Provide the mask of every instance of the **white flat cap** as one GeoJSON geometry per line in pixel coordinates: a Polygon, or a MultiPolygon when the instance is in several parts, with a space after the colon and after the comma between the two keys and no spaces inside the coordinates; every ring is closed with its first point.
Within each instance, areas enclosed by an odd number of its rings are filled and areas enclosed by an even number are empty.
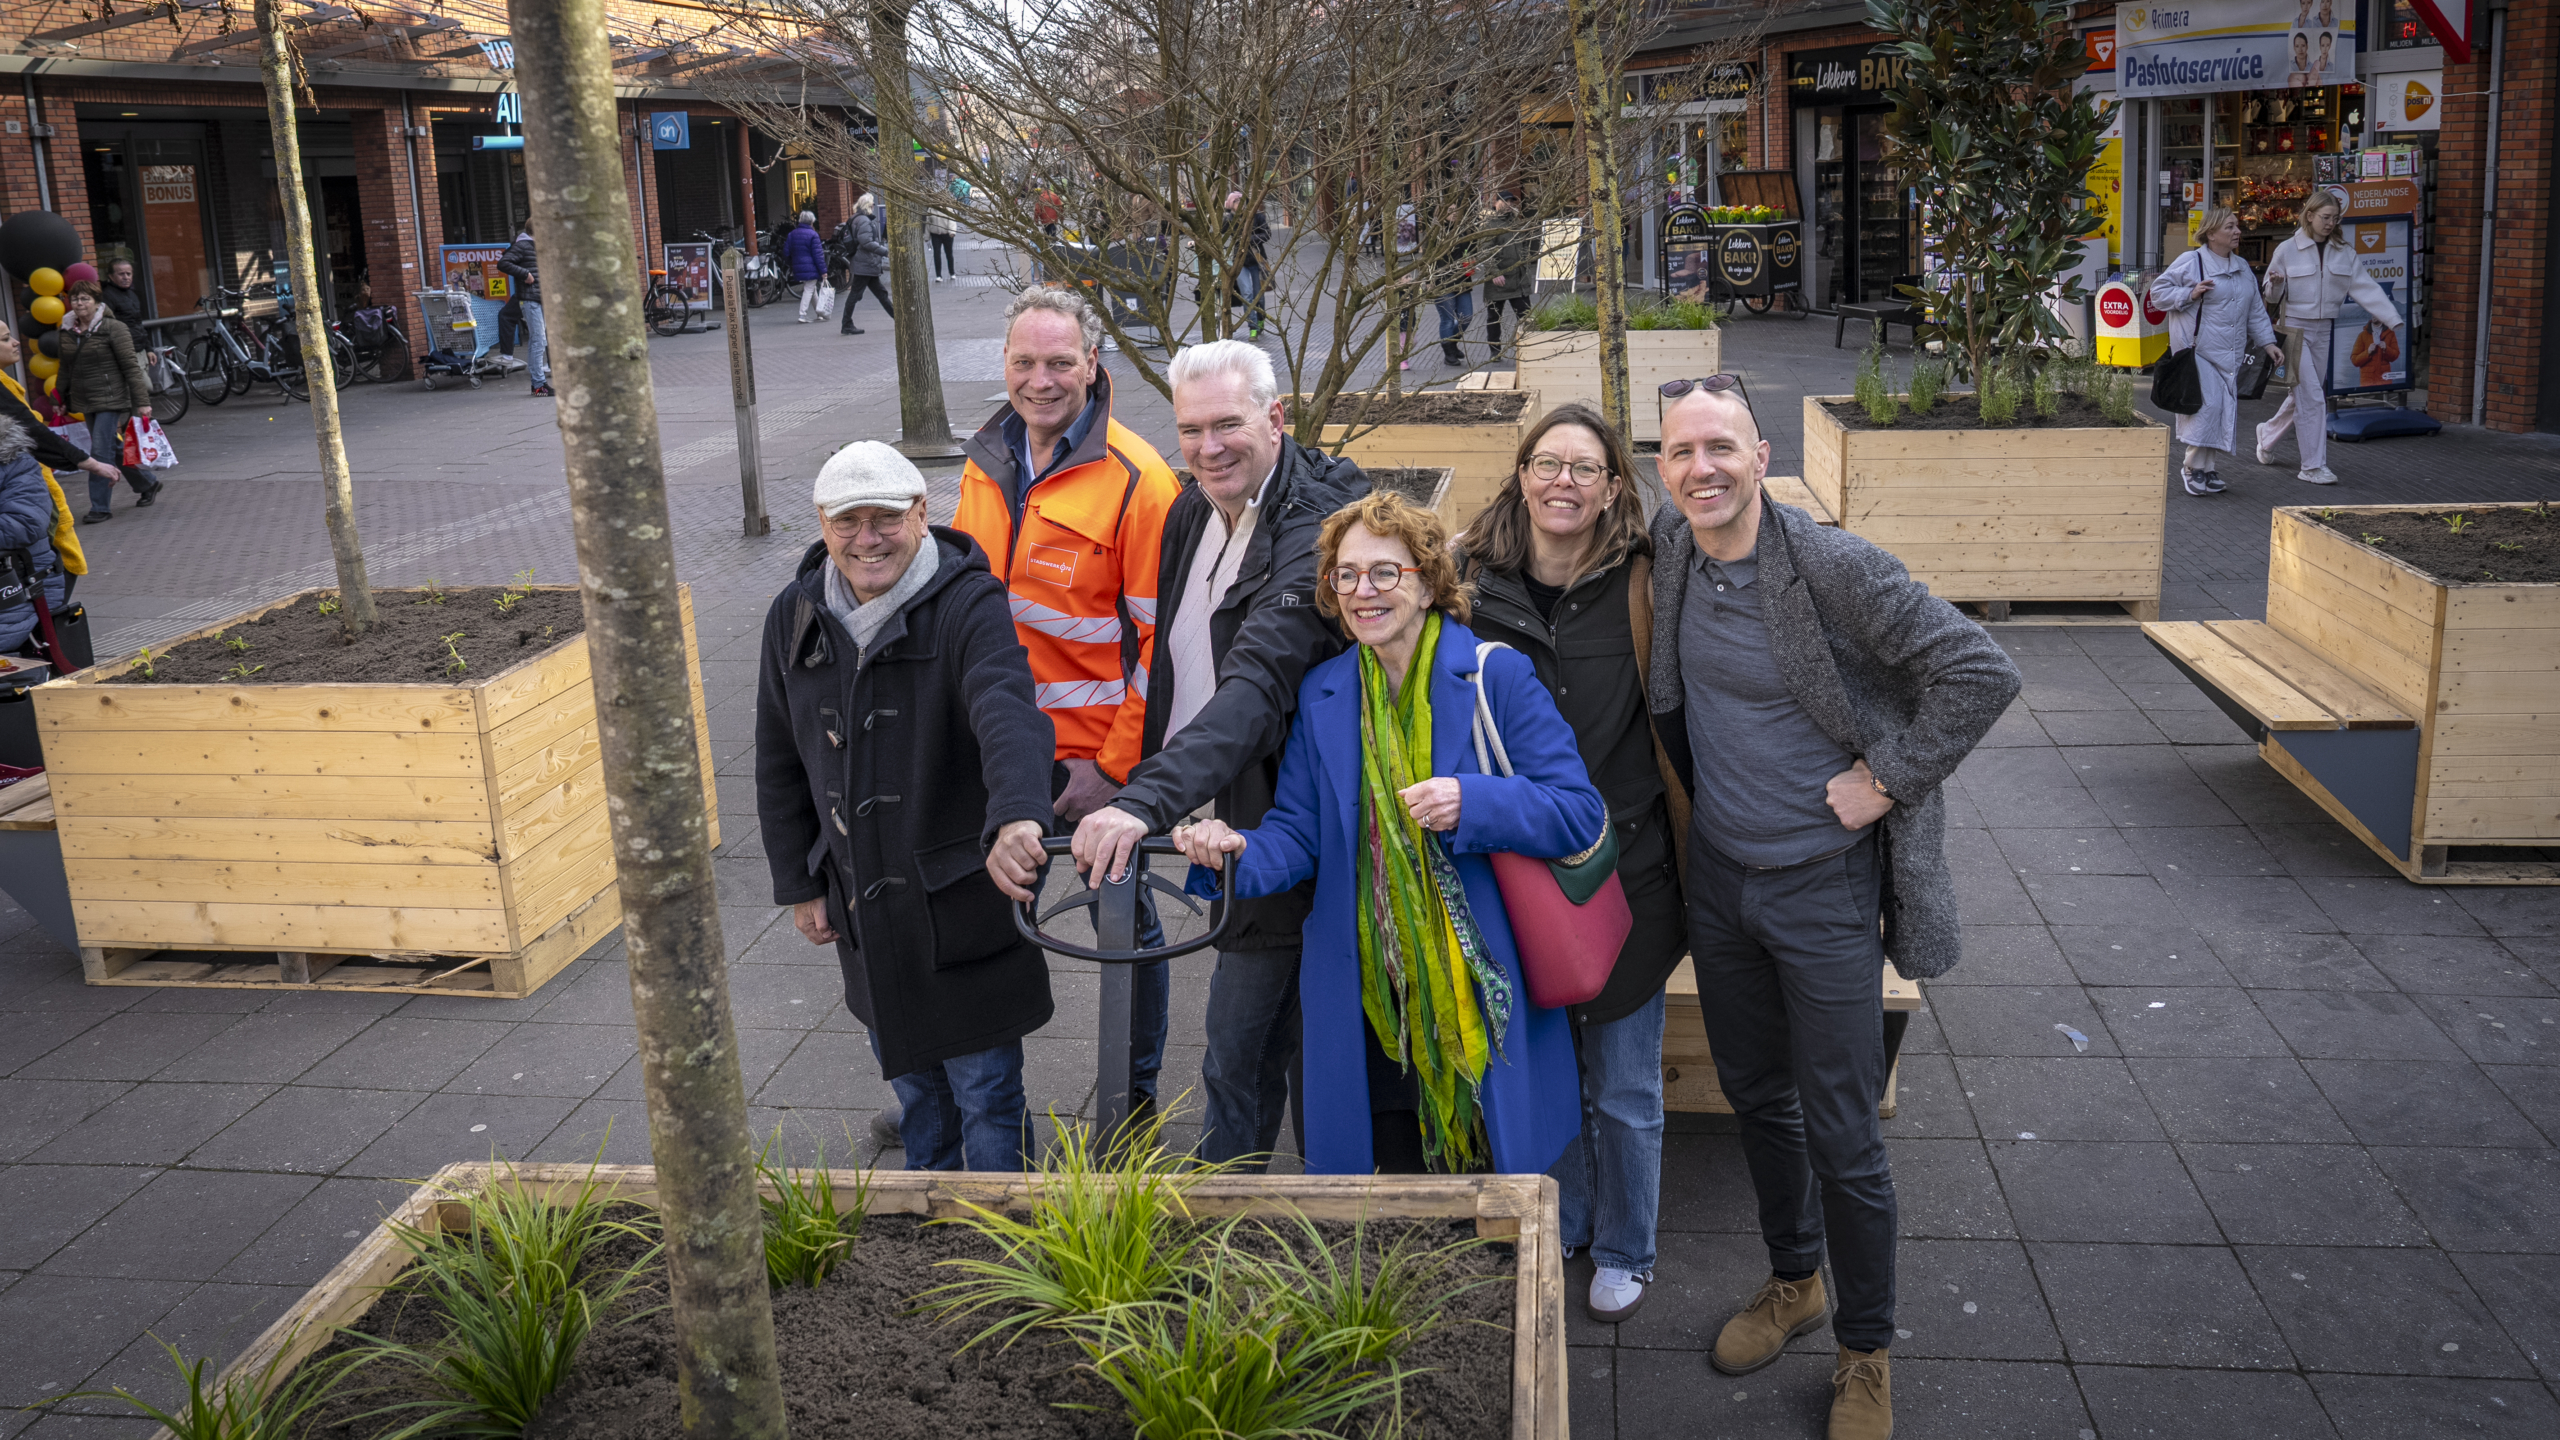
{"type": "Polygon", "coordinates": [[[859,440],[840,449],[823,465],[814,485],[814,501],[830,519],[858,506],[904,511],[926,495],[927,481],[913,462],[885,442],[859,440]]]}

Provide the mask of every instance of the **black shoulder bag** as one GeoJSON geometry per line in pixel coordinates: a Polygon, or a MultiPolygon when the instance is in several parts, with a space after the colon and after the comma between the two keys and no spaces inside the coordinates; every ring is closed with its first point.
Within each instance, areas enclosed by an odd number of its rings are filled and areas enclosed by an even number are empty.
{"type": "MultiPolygon", "coordinates": [[[[2152,404],[2163,410],[2180,415],[2192,415],[2203,409],[2204,399],[2195,348],[2192,344],[2184,349],[2173,349],[2153,370],[2152,404]]],[[[2200,333],[2202,318],[2199,310],[2197,326],[2200,333]]]]}

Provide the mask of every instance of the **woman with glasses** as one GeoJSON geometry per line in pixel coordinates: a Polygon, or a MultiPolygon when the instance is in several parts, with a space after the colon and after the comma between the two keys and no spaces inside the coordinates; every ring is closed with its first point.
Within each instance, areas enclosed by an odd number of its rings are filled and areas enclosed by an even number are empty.
{"type": "Polygon", "coordinates": [[[1342,622],[1356,646],[1307,673],[1271,809],[1260,826],[1240,832],[1214,820],[1176,828],[1173,838],[1196,865],[1230,858],[1236,894],[1252,898],[1314,881],[1301,974],[1306,1162],[1310,1173],[1541,1173],[1554,1165],[1580,1129],[1575,1066],[1566,1014],[1531,1005],[1489,855],[1500,852],[1556,858],[1585,854],[1601,839],[1606,811],[1551,697],[1519,652],[1495,647],[1480,658],[1468,604],[1438,517],[1390,492],[1377,492],[1332,515],[1318,536],[1318,609],[1342,622]],[[1485,774],[1470,739],[1479,683],[1514,774],[1485,774]]]}
{"type": "Polygon", "coordinates": [[[1666,784],[1645,701],[1645,668],[1651,645],[1651,547],[1632,484],[1633,460],[1617,428],[1589,407],[1572,403],[1545,414],[1523,437],[1512,476],[1460,538],[1458,563],[1474,594],[1476,628],[1526,654],[1577,739],[1580,756],[1618,831],[1618,874],[1635,921],[1607,985],[1593,1001],[1570,1008],[1581,1074],[1582,1128],[1558,1166],[1561,1236],[1567,1254],[1588,1246],[1596,1268],[1585,1303],[1593,1319],[1615,1323],[1635,1313],[1652,1278],[1664,1119],[1661,1068],[1665,981],[1687,946],[1674,846],[1687,830],[1686,797],[1666,784]]]}

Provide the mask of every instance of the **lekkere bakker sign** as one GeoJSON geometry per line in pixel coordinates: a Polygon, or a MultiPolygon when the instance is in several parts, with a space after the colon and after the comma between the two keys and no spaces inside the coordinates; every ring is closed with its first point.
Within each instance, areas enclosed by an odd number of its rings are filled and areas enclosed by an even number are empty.
{"type": "Polygon", "coordinates": [[[1890,103],[1901,84],[1908,61],[1905,56],[1870,53],[1876,48],[1872,43],[1798,52],[1788,57],[1789,88],[1794,106],[1814,105],[1890,103]]]}

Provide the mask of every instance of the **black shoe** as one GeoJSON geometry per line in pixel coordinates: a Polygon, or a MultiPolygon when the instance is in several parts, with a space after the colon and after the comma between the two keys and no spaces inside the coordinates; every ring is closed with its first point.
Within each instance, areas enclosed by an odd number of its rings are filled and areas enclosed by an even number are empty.
{"type": "Polygon", "coordinates": [[[534,396],[541,397],[554,396],[556,392],[548,385],[538,384],[532,386],[530,392],[534,396]]]}
{"type": "Polygon", "coordinates": [[[80,523],[91,524],[103,522],[112,518],[110,512],[105,510],[93,510],[83,515],[80,523]]]}
{"type": "Polygon", "coordinates": [[[847,325],[840,330],[841,335],[860,335],[866,333],[861,327],[847,325]]]}
{"type": "Polygon", "coordinates": [[[140,494],[136,501],[136,508],[148,508],[154,504],[158,495],[165,487],[165,481],[154,484],[140,494]]]}
{"type": "Polygon", "coordinates": [[[1463,366],[1465,362],[1462,354],[1453,347],[1444,347],[1443,351],[1444,361],[1451,367],[1463,366]]]}

